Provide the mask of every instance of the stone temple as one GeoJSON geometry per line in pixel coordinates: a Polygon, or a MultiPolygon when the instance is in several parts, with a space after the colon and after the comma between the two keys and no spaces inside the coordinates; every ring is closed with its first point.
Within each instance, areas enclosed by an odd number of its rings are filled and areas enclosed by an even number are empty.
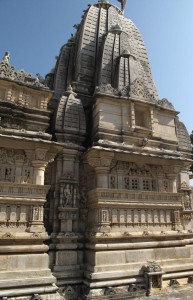
{"type": "Polygon", "coordinates": [[[166,283],[177,284],[182,279],[189,283],[193,282],[193,204],[188,172],[191,162],[191,146],[188,133],[183,123],[178,119],[178,113],[167,99],[159,99],[153,80],[145,46],[139,31],[132,22],[124,17],[122,10],[105,0],[101,0],[86,9],[80,24],[75,24],[76,32],[61,49],[56,65],[44,81],[40,76],[34,77],[22,70],[18,71],[11,65],[8,51],[0,63],[0,299],[19,300],[44,300],[129,299],[139,295],[148,295],[166,283]]]}

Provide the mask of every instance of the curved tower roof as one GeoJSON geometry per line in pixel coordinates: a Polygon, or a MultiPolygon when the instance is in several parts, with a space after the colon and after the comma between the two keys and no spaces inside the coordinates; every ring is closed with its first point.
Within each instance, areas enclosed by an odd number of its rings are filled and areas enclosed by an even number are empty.
{"type": "Polygon", "coordinates": [[[145,91],[146,99],[155,102],[158,100],[157,91],[153,81],[146,49],[142,38],[140,32],[132,22],[124,17],[121,11],[115,6],[104,0],[100,0],[96,4],[89,6],[82,17],[81,23],[74,26],[77,30],[74,36],[70,38],[68,42],[61,48],[60,54],[55,68],[53,86],[55,93],[55,99],[59,99],[70,84],[72,84],[73,88],[76,93],[92,96],[97,86],[109,85],[113,87],[120,95],[129,96],[124,90],[132,90],[131,85],[137,85],[145,91]]]}

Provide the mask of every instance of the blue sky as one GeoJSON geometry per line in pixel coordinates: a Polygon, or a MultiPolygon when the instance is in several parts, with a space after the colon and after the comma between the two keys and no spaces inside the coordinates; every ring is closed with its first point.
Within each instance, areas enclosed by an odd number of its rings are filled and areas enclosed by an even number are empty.
{"type": "MultiPolygon", "coordinates": [[[[146,45],[154,79],[160,98],[167,98],[174,106],[177,111],[180,111],[180,118],[188,128],[189,132],[193,130],[193,95],[192,91],[193,83],[193,0],[128,0],[125,12],[125,16],[131,19],[140,30],[146,45]]],[[[0,58],[3,57],[5,51],[9,50],[11,54],[11,64],[18,69],[23,69],[27,72],[34,74],[39,73],[43,76],[55,65],[55,56],[57,56],[61,47],[67,40],[74,31],[73,25],[80,22],[81,16],[84,9],[86,9],[88,4],[93,4],[99,0],[7,0],[0,0],[0,58]]],[[[109,1],[117,6],[121,6],[116,0],[109,1]]]]}

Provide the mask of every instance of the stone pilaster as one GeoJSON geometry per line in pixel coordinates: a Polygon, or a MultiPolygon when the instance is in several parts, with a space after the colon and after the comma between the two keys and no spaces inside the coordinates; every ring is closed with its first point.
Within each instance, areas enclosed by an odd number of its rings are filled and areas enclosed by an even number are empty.
{"type": "Polygon", "coordinates": [[[99,152],[92,151],[88,152],[86,157],[89,164],[92,168],[94,168],[96,176],[96,187],[99,188],[108,188],[109,186],[109,171],[112,161],[114,154],[112,153],[106,153],[105,151],[99,152]]]}
{"type": "Polygon", "coordinates": [[[57,215],[53,227],[56,231],[51,234],[52,242],[50,245],[50,256],[52,259],[54,265],[53,270],[54,275],[57,277],[57,285],[63,290],[73,281],[74,284],[81,282],[82,272],[80,266],[82,259],[82,246],[79,240],[81,237],[78,226],[79,218],[79,199],[80,199],[78,182],[79,176],[79,151],[74,149],[63,149],[63,153],[57,158],[57,162],[58,173],[55,194],[55,201],[57,204],[57,215]]]}
{"type": "Polygon", "coordinates": [[[175,193],[177,193],[177,179],[176,174],[167,174],[167,176],[169,180],[169,188],[170,192],[175,193]]]}

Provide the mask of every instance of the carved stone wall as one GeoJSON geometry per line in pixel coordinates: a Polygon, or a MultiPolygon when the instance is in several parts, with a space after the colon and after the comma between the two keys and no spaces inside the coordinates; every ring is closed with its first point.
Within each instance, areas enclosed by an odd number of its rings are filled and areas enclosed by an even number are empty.
{"type": "Polygon", "coordinates": [[[118,191],[97,189],[88,193],[89,203],[88,201],[89,213],[88,223],[89,225],[88,230],[99,232],[103,232],[104,228],[108,226],[108,231],[112,233],[114,232],[135,231],[142,232],[146,230],[154,231],[159,230],[171,230],[177,228],[175,226],[181,223],[180,219],[176,220],[182,207],[182,196],[180,195],[170,193],[150,192],[152,193],[147,192],[116,190],[118,191]],[[120,205],[120,208],[116,207],[120,205]]]}
{"type": "Polygon", "coordinates": [[[43,243],[49,238],[44,225],[44,205],[46,201],[46,196],[49,189],[49,185],[44,185],[45,168],[55,157],[61,147],[54,142],[50,142],[51,135],[44,132],[49,125],[50,113],[47,106],[52,94],[45,86],[36,79],[22,71],[18,72],[9,64],[9,58],[0,63],[0,146],[0,255],[0,275],[2,283],[1,285],[0,296],[6,298],[10,296],[14,299],[20,299],[22,295],[27,299],[40,299],[47,300],[53,298],[58,300],[62,298],[57,293],[56,280],[52,274],[48,266],[48,246],[43,243]]]}
{"type": "Polygon", "coordinates": [[[177,177],[175,169],[166,166],[146,164],[139,164],[132,162],[124,162],[118,161],[120,162],[115,163],[115,167],[111,168],[109,176],[109,188],[114,189],[142,190],[147,191],[173,192],[173,179],[170,174],[171,173],[177,177]]]}
{"type": "Polygon", "coordinates": [[[122,11],[108,1],[100,0],[96,4],[88,6],[80,24],[73,26],[78,30],[62,48],[55,67],[47,76],[47,83],[55,92],[50,91],[39,74],[35,77],[11,66],[8,51],[0,63],[0,279],[0,298],[18,300],[62,300],[57,291],[67,300],[126,299],[147,294],[153,288],[161,288],[162,280],[168,280],[174,277],[185,277],[193,274],[193,203],[187,170],[192,162],[189,158],[191,149],[186,128],[178,120],[174,107],[166,98],[159,100],[150,69],[145,47],[139,32],[132,22],[124,18],[122,11]]]}
{"type": "Polygon", "coordinates": [[[26,156],[24,151],[22,150],[16,150],[12,149],[0,148],[0,181],[5,182],[27,183],[33,183],[33,168],[29,160],[26,156]]]}

